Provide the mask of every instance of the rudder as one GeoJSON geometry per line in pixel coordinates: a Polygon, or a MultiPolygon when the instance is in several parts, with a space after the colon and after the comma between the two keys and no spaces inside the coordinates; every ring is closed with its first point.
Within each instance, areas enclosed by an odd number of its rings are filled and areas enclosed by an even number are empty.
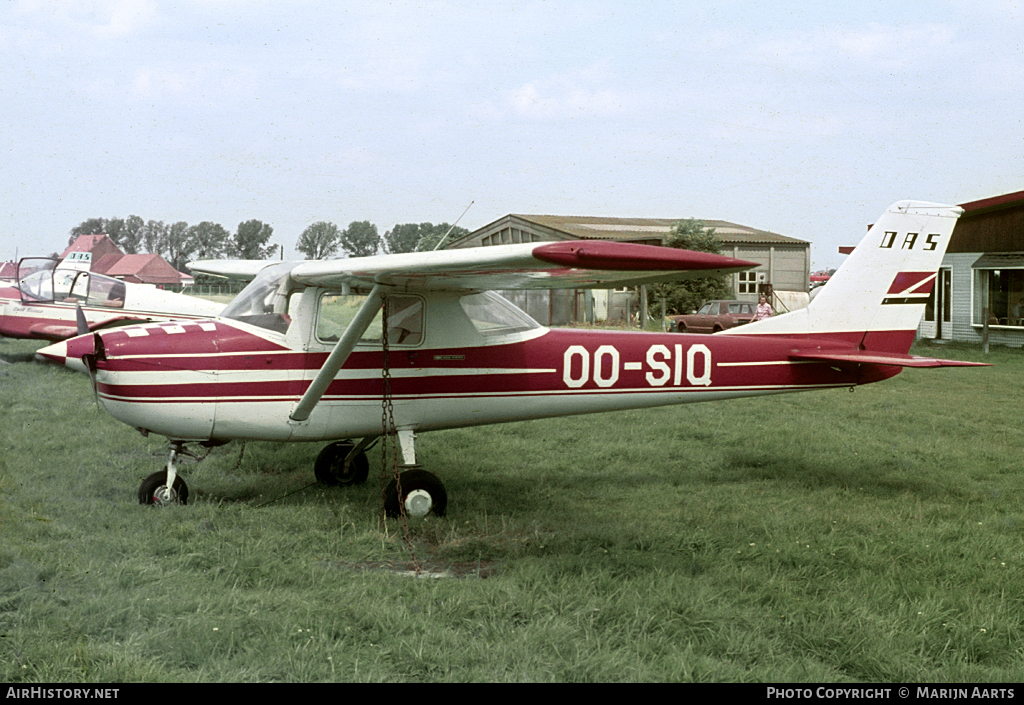
{"type": "Polygon", "coordinates": [[[731,329],[725,333],[741,335],[825,336],[864,349],[906,354],[915,338],[917,329],[956,222],[963,210],[956,206],[916,201],[901,201],[890,206],[870,229],[849,257],[805,309],[731,329]]]}

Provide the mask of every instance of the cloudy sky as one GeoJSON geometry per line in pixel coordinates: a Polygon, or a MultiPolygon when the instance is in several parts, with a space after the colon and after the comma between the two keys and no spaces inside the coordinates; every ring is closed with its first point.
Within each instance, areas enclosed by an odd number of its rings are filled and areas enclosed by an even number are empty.
{"type": "Polygon", "coordinates": [[[460,224],[473,230],[509,213],[723,219],[811,241],[814,267],[838,265],[837,246],[854,243],[890,203],[905,198],[961,203],[1024,188],[1024,0],[861,2],[684,2],[536,0],[453,2],[195,0],[4,0],[0,6],[0,124],[2,132],[0,259],[62,251],[71,228],[91,217],[220,223],[233,232],[240,221],[257,218],[271,225],[289,257],[300,234],[312,222],[370,220],[383,232],[397,223],[453,221],[473,202],[460,224]]]}

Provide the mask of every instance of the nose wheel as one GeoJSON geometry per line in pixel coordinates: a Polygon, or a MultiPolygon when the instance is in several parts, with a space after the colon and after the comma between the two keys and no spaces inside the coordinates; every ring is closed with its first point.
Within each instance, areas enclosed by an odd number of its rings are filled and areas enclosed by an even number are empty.
{"type": "Polygon", "coordinates": [[[151,505],[164,506],[175,504],[186,505],[188,497],[188,487],[182,478],[178,476],[175,461],[179,455],[184,455],[198,459],[196,455],[185,448],[184,441],[172,441],[170,445],[169,458],[165,468],[152,474],[145,478],[140,486],[138,494],[139,503],[143,505],[151,505]]]}
{"type": "Polygon", "coordinates": [[[172,483],[171,487],[167,487],[167,470],[165,469],[154,473],[145,478],[139,488],[138,496],[140,504],[147,505],[165,506],[175,504],[186,505],[189,491],[187,485],[180,476],[176,476],[172,483]]]}
{"type": "Polygon", "coordinates": [[[393,478],[387,485],[384,495],[384,507],[388,516],[397,517],[401,515],[403,505],[407,516],[423,517],[430,513],[439,517],[444,515],[447,503],[447,494],[443,484],[436,475],[421,469],[410,469],[399,474],[397,481],[393,478]]]}

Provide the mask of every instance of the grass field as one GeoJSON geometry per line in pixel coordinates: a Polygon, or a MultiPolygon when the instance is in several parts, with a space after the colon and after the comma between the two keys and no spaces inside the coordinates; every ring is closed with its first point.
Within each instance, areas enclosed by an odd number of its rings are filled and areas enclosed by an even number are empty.
{"type": "Polygon", "coordinates": [[[450,498],[448,517],[413,524],[414,551],[426,571],[454,577],[407,578],[410,555],[397,522],[380,527],[380,449],[371,450],[371,480],[361,487],[329,490],[311,483],[318,445],[230,444],[184,470],[192,492],[188,507],[144,508],[136,503],[137,484],[166,461],[163,439],[143,438],[96,407],[86,376],[31,361],[36,344],[0,339],[0,526],[0,682],[383,681],[527,681],[1010,682],[1024,680],[1024,514],[1022,508],[1024,428],[1017,416],[1024,376],[1024,352],[997,348],[986,357],[969,347],[918,348],[916,353],[993,362],[992,368],[905,371],[893,380],[861,388],[449,431],[421,436],[417,459],[445,480],[450,498]]]}

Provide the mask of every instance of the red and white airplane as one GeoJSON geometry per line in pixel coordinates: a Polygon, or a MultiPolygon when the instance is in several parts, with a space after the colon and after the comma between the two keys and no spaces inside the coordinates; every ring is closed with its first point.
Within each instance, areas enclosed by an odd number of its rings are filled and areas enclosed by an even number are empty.
{"type": "Polygon", "coordinates": [[[602,288],[683,279],[748,269],[755,263],[670,248],[590,241],[540,243],[308,262],[206,262],[190,265],[194,270],[256,278],[216,320],[142,325],[82,336],[39,350],[39,355],[91,373],[102,405],[115,417],[145,433],[161,434],[172,440],[168,465],[145,480],[139,492],[141,503],[186,502],[188,489],[177,474],[175,459],[189,441],[214,444],[230,440],[331,441],[315,462],[316,478],[330,484],[356,484],[367,479],[366,446],[378,437],[397,435],[406,468],[385,492],[388,513],[443,514],[448,496],[438,477],[416,466],[415,439],[419,432],[500,422],[860,385],[883,380],[905,368],[974,364],[910,356],[908,351],[961,208],[903,200],[888,209],[808,308],[712,335],[544,328],[490,289],[602,288]]]}
{"type": "Polygon", "coordinates": [[[153,286],[122,281],[80,269],[60,266],[57,260],[46,258],[24,258],[19,261],[15,278],[0,281],[0,336],[55,341],[79,335],[79,320],[83,319],[89,331],[131,324],[178,319],[203,319],[218,315],[225,306],[211,301],[158,289],[153,286]]]}

